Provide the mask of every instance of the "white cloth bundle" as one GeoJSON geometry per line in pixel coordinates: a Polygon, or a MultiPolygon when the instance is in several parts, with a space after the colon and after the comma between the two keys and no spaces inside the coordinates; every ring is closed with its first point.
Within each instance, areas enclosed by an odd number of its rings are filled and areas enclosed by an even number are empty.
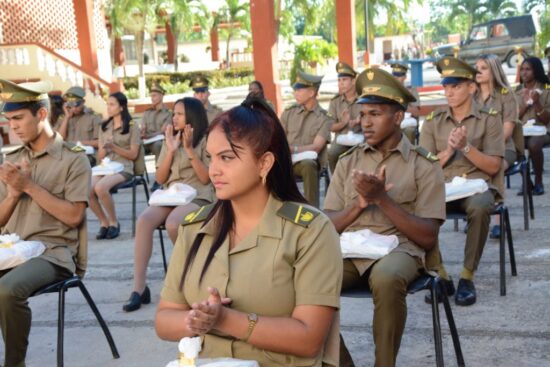
{"type": "Polygon", "coordinates": [[[336,137],[336,143],[340,145],[349,146],[354,146],[363,143],[364,139],[364,138],[363,134],[354,133],[353,131],[349,131],[347,134],[342,134],[336,137]]]}
{"type": "Polygon", "coordinates": [[[39,241],[21,241],[19,236],[15,234],[10,234],[8,235],[0,235],[0,270],[10,269],[23,263],[30,259],[41,255],[45,250],[44,244],[39,241]]]}
{"type": "Polygon", "coordinates": [[[91,155],[95,154],[95,150],[94,147],[88,145],[84,145],[79,141],[77,141],[76,144],[79,147],[85,150],[85,152],[87,155],[91,155]]]}
{"type": "Polygon", "coordinates": [[[157,141],[161,141],[165,139],[165,137],[163,134],[159,134],[147,139],[144,139],[143,142],[144,145],[148,145],[149,144],[157,141]]]}
{"type": "Polygon", "coordinates": [[[523,135],[526,136],[543,136],[547,134],[547,130],[546,126],[539,125],[535,125],[536,120],[534,119],[529,119],[523,126],[523,135]]]}
{"type": "Polygon", "coordinates": [[[446,202],[452,201],[467,197],[480,193],[484,192],[488,190],[488,186],[486,182],[482,179],[468,179],[461,177],[454,177],[452,181],[448,183],[445,183],[446,202]]]}
{"type": "Polygon", "coordinates": [[[108,157],[105,157],[100,164],[93,167],[92,170],[92,176],[101,176],[112,175],[124,171],[124,166],[120,163],[115,161],[111,161],[108,157]]]}
{"type": "Polygon", "coordinates": [[[376,260],[388,254],[399,245],[399,241],[396,235],[391,235],[388,236],[375,233],[368,229],[364,229],[353,232],[343,232],[340,237],[340,241],[343,258],[363,258],[376,260]]]}
{"type": "MultiPolygon", "coordinates": [[[[195,366],[204,367],[259,367],[259,365],[256,361],[250,360],[244,360],[229,358],[218,358],[214,359],[198,359],[195,366]]],[[[167,364],[166,367],[179,367],[180,365],[178,360],[174,360],[167,364]]]]}
{"type": "Polygon", "coordinates": [[[414,127],[416,127],[418,124],[417,120],[415,118],[411,117],[405,117],[402,121],[400,125],[401,128],[414,127]]]}
{"type": "Polygon", "coordinates": [[[188,185],[181,183],[173,183],[168,189],[164,190],[157,190],[153,192],[149,200],[149,206],[177,206],[189,204],[192,200],[196,197],[197,193],[196,189],[188,185]]]}
{"type": "Polygon", "coordinates": [[[292,154],[292,162],[295,163],[296,163],[303,160],[310,159],[314,160],[317,159],[318,155],[317,152],[313,151],[303,151],[303,152],[292,154]]]}

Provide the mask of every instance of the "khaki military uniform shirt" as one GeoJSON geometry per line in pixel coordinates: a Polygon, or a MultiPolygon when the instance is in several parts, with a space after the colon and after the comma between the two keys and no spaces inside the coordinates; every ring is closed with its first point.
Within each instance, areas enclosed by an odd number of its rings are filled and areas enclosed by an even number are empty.
{"type": "Polygon", "coordinates": [[[208,107],[206,108],[206,112],[209,125],[218,115],[220,115],[223,111],[223,110],[217,106],[212,104],[209,101],[208,103],[208,107]]]}
{"type": "MultiPolygon", "coordinates": [[[[180,146],[177,152],[174,154],[169,176],[165,186],[168,187],[173,183],[177,182],[186,184],[191,186],[197,190],[197,194],[196,199],[202,199],[211,202],[214,200],[214,192],[211,184],[202,184],[196,174],[193,168],[184,147],[180,146]]],[[[194,149],[196,155],[208,168],[209,162],[206,152],[206,140],[204,137],[199,144],[194,149]]],[[[167,147],[165,142],[162,147],[157,165],[157,169],[161,165],[167,154],[167,147]]]]}
{"type": "Polygon", "coordinates": [[[172,120],[172,114],[169,109],[164,106],[159,109],[151,108],[145,111],[143,115],[141,123],[141,127],[145,132],[145,136],[150,136],[162,133],[162,127],[167,124],[170,124],[172,120]]]}
{"type": "MultiPolygon", "coordinates": [[[[502,122],[511,122],[515,123],[519,119],[518,114],[519,111],[517,99],[513,92],[512,92],[506,88],[502,88],[501,90],[493,90],[488,99],[484,102],[482,99],[481,93],[478,92],[474,97],[477,103],[483,106],[494,109],[499,112],[502,122]]],[[[512,137],[505,144],[505,149],[508,150],[515,151],[515,147],[512,137]]]]}
{"type": "MultiPolygon", "coordinates": [[[[544,107],[545,110],[550,112],[550,84],[543,84],[537,82],[535,88],[542,91],[542,93],[539,97],[540,104],[544,107]]],[[[533,106],[529,106],[524,115],[520,118],[523,124],[532,119],[536,120],[535,125],[545,125],[539,118],[536,114],[535,108],[533,106]]],[[[520,85],[516,90],[517,101],[521,109],[524,105],[523,97],[521,95],[522,86],[520,85]]],[[[548,133],[550,133],[550,124],[545,126],[547,126],[548,133]]]]}
{"type": "MultiPolygon", "coordinates": [[[[337,95],[331,99],[329,106],[328,114],[336,123],[340,121],[344,112],[345,111],[349,111],[350,116],[350,120],[354,120],[360,118],[361,106],[362,105],[356,104],[357,98],[350,102],[346,99],[344,95],[337,95]]],[[[337,136],[341,134],[346,134],[350,129],[349,125],[346,125],[343,129],[335,133],[337,136]]],[[[358,124],[351,130],[355,133],[361,133],[361,126],[362,125],[358,124]]]]}
{"type": "MultiPolygon", "coordinates": [[[[8,154],[6,160],[12,162],[20,162],[26,159],[30,164],[32,181],[40,186],[56,197],[75,203],[80,202],[88,203],[91,180],[91,168],[88,160],[83,152],[78,152],[68,144],[64,143],[60,135],[56,134],[53,142],[49,144],[43,152],[35,153],[26,145],[8,154]]],[[[20,198],[10,218],[2,230],[3,234],[9,233],[18,235],[24,240],[41,242],[47,247],[41,257],[74,273],[75,269],[75,261],[78,245],[78,228],[71,228],[51,215],[27,195],[23,194],[20,198]]],[[[7,195],[7,186],[0,180],[0,201],[5,199],[7,195]]]]}
{"type": "MultiPolygon", "coordinates": [[[[367,173],[378,172],[382,166],[386,165],[386,184],[394,184],[387,194],[405,211],[418,217],[445,220],[446,216],[445,207],[445,191],[443,173],[438,161],[433,162],[418,154],[406,137],[402,136],[398,145],[385,158],[379,150],[362,143],[350,153],[341,157],[332,178],[324,204],[324,210],[340,211],[354,204],[358,196],[351,179],[351,174],[353,169],[361,170],[367,173]]],[[[386,215],[375,205],[369,205],[363,212],[345,231],[353,232],[367,228],[376,233],[383,235],[397,235],[400,244],[393,251],[407,253],[424,261],[425,251],[400,232],[386,215]]],[[[373,264],[375,260],[363,259],[352,259],[361,275],[373,264]]]]}
{"type": "MultiPolygon", "coordinates": [[[[67,125],[67,135],[65,139],[66,141],[75,143],[84,141],[97,140],[98,138],[99,131],[102,121],[102,117],[94,113],[90,110],[85,110],[84,113],[70,118],[67,125]]],[[[64,118],[61,116],[58,120],[57,126],[59,126],[64,118]]]]}
{"type": "MultiPolygon", "coordinates": [[[[437,110],[427,116],[421,131],[419,145],[426,149],[434,154],[438,154],[447,148],[447,141],[452,129],[461,126],[466,126],[467,132],[467,139],[469,143],[483,153],[488,155],[502,157],[504,156],[504,138],[501,119],[499,113],[480,106],[477,102],[472,102],[471,113],[460,122],[453,117],[449,107],[437,110]]],[[[497,187],[491,183],[492,179],[488,174],[478,168],[459,151],[455,152],[443,168],[445,182],[450,182],[455,176],[464,177],[471,179],[480,178],[484,180],[503,197],[502,187],[497,187]]]]}
{"type": "MultiPolygon", "coordinates": [[[[297,213],[297,222],[308,223],[307,227],[276,214],[284,203],[271,196],[258,226],[233,249],[229,250],[229,241],[227,237],[216,253],[200,284],[199,279],[206,258],[218,229],[215,217],[207,223],[202,222],[181,226],[161,295],[162,299],[179,304],[189,305],[208,299],[207,287],[217,287],[222,297],[230,297],[232,301],[231,308],[248,313],[253,312],[259,315],[260,321],[262,316],[277,317],[290,317],[296,305],[320,305],[339,308],[342,277],[342,262],[338,235],[327,216],[304,204],[297,213]],[[195,259],[190,268],[183,290],[179,289],[184,263],[193,242],[198,233],[205,234],[195,259]]],[[[259,361],[260,366],[321,366],[322,356],[307,358],[263,350],[229,336],[211,332],[204,336],[201,357],[229,357],[259,361]]],[[[331,341],[338,343],[338,324],[335,322],[331,341]]],[[[338,362],[333,360],[331,365],[336,366],[338,362]]]]}
{"type": "MultiPolygon", "coordinates": [[[[131,120],[128,134],[122,134],[122,126],[115,130],[113,129],[114,123],[112,120],[107,126],[106,130],[104,131],[100,128],[99,139],[99,147],[102,147],[108,140],[112,140],[113,143],[124,149],[129,150],[132,145],[137,145],[141,144],[140,132],[138,126],[131,120]]],[[[119,155],[112,151],[104,157],[108,157],[111,161],[115,161],[124,164],[124,172],[134,176],[134,162],[119,155]]]]}

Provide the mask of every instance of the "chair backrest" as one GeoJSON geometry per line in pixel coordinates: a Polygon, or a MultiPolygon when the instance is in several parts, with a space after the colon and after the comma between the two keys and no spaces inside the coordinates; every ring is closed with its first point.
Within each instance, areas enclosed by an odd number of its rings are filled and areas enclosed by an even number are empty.
{"type": "Polygon", "coordinates": [[[517,161],[522,161],[525,157],[525,145],[523,133],[523,125],[521,121],[517,120],[515,124],[514,131],[513,129],[512,139],[514,143],[517,155],[517,161]]]}
{"type": "Polygon", "coordinates": [[[81,224],[78,229],[78,243],[77,252],[75,257],[76,269],[75,273],[82,278],[84,277],[87,267],[88,243],[87,220],[85,215],[81,224]]]}
{"type": "Polygon", "coordinates": [[[140,144],[140,146],[138,156],[134,162],[134,175],[138,176],[142,176],[146,173],[145,156],[145,150],[143,144],[140,144]]]}

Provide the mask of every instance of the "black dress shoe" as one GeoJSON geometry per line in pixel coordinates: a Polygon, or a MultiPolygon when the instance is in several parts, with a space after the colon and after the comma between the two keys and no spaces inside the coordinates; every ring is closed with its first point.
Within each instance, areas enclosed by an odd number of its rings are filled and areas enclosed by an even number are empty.
{"type": "Polygon", "coordinates": [[[475,287],[473,281],[465,279],[459,279],[457,290],[455,297],[455,303],[460,306],[468,306],[474,304],[476,301],[476,292],[475,287]]]}
{"type": "Polygon", "coordinates": [[[96,238],[97,240],[104,239],[106,238],[107,230],[108,232],[108,227],[101,226],[97,234],[96,233],[96,238]]]}
{"type": "Polygon", "coordinates": [[[119,236],[120,232],[120,225],[121,224],[117,223],[117,226],[109,226],[106,233],[105,238],[106,239],[113,239],[119,236]]]}
{"type": "Polygon", "coordinates": [[[541,184],[536,184],[533,189],[533,195],[538,196],[543,195],[544,193],[544,186],[541,184]]]}
{"type": "Polygon", "coordinates": [[[148,287],[146,286],[142,294],[140,296],[140,294],[136,292],[132,292],[130,297],[127,303],[123,305],[123,311],[127,312],[131,312],[137,310],[141,307],[142,304],[149,304],[151,301],[150,291],[148,287]]]}
{"type": "Polygon", "coordinates": [[[491,228],[489,236],[492,239],[499,239],[501,235],[501,229],[500,225],[495,225],[491,228]]]}
{"type": "MultiPolygon", "coordinates": [[[[447,296],[451,296],[455,293],[455,289],[454,284],[451,277],[450,276],[448,280],[441,278],[440,282],[446,292],[447,296]]],[[[436,294],[437,302],[440,303],[443,301],[443,297],[439,288],[437,289],[436,290],[436,294]]],[[[431,292],[428,292],[425,296],[425,303],[430,304],[432,303],[432,299],[431,292]]]]}

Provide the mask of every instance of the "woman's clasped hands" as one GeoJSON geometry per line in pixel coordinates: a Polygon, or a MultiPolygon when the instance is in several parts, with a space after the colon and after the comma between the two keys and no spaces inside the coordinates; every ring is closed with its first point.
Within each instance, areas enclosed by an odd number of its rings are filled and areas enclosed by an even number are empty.
{"type": "Polygon", "coordinates": [[[198,335],[204,335],[217,327],[221,322],[225,316],[226,308],[232,301],[230,298],[222,298],[217,288],[209,287],[208,291],[210,294],[207,300],[198,303],[194,303],[191,305],[191,309],[187,314],[185,321],[187,328],[192,332],[198,335]]]}

